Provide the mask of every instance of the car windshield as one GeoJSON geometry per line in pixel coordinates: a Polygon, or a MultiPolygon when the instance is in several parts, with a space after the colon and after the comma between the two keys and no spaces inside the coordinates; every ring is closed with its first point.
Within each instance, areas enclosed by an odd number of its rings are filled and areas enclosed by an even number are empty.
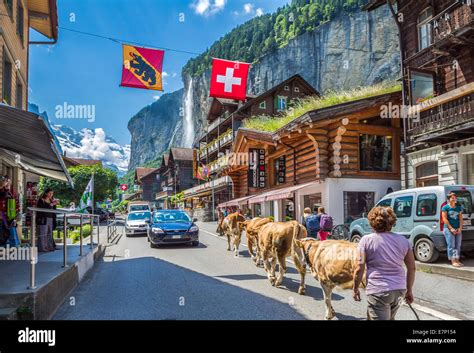
{"type": "Polygon", "coordinates": [[[139,220],[150,219],[151,217],[151,216],[150,212],[133,212],[135,213],[130,213],[128,216],[128,220],[139,220]]]}
{"type": "Polygon", "coordinates": [[[156,212],[154,216],[154,222],[160,223],[169,222],[191,222],[191,218],[189,217],[187,213],[181,211],[177,211],[175,212],[156,212]]]}

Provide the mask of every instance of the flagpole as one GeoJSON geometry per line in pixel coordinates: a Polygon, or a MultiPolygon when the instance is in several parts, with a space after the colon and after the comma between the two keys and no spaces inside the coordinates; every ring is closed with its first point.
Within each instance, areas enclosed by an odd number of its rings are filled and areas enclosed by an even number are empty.
{"type": "Polygon", "coordinates": [[[95,183],[94,176],[94,172],[92,172],[92,215],[94,215],[95,202],[94,201],[94,189],[95,183]]]}

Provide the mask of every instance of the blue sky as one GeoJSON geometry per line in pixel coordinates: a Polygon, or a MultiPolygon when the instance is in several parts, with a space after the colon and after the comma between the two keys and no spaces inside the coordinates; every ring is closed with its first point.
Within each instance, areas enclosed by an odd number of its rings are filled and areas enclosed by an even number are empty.
{"type": "MultiPolygon", "coordinates": [[[[52,123],[67,125],[77,129],[88,128],[93,129],[101,127],[121,144],[129,144],[130,136],[127,127],[128,120],[143,107],[152,103],[161,92],[119,87],[121,76],[122,54],[120,44],[112,41],[83,35],[67,31],[60,28],[58,44],[52,46],[44,45],[30,45],[29,101],[39,105],[41,109],[47,111],[52,123]],[[95,105],[95,122],[89,122],[85,119],[59,119],[55,117],[56,106],[65,104],[95,105]]],[[[270,13],[291,0],[58,0],[59,27],[62,27],[159,47],[165,47],[200,53],[234,27],[261,13],[270,13]]],[[[181,69],[193,55],[167,51],[164,60],[164,71],[167,75],[164,79],[164,94],[182,88],[181,69]]],[[[32,33],[32,40],[39,38],[36,34],[32,33]]]]}

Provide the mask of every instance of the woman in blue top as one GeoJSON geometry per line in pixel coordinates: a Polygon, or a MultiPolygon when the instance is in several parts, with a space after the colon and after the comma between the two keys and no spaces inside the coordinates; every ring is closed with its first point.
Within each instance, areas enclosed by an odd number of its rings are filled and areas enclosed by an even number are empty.
{"type": "Polygon", "coordinates": [[[452,192],[447,195],[448,202],[442,209],[442,216],[444,224],[443,232],[446,240],[448,258],[454,267],[461,267],[464,265],[459,260],[461,251],[462,233],[462,227],[463,223],[461,206],[457,202],[457,196],[452,192]]]}

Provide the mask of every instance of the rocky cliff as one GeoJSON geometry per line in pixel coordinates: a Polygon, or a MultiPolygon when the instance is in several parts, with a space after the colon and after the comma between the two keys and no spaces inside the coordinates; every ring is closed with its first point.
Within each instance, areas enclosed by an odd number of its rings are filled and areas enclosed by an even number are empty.
{"type": "Polygon", "coordinates": [[[183,111],[182,107],[183,101],[183,89],[164,95],[159,100],[144,108],[131,118],[128,124],[128,128],[131,134],[131,153],[129,166],[129,170],[158,158],[172,145],[180,145],[183,134],[183,111]]]}
{"type": "MultiPolygon", "coordinates": [[[[282,81],[298,73],[321,92],[349,88],[362,85],[368,85],[389,79],[395,79],[399,74],[399,63],[398,32],[389,10],[386,6],[369,13],[362,11],[340,17],[319,27],[316,31],[305,33],[291,40],[288,45],[261,58],[252,66],[249,77],[249,92],[256,94],[262,93],[282,81]]],[[[162,104],[164,98],[143,110],[133,118],[129,125],[129,129],[132,135],[132,152],[130,168],[151,160],[171,144],[190,147],[189,137],[183,142],[183,124],[188,125],[188,132],[193,131],[195,142],[204,132],[206,117],[210,103],[208,96],[210,76],[210,71],[197,77],[183,76],[185,95],[182,90],[171,94],[167,104],[162,104]],[[191,105],[181,117],[176,112],[186,104],[191,105]],[[191,93],[193,99],[185,99],[191,93]],[[189,129],[191,121],[193,126],[189,129]]]]}

